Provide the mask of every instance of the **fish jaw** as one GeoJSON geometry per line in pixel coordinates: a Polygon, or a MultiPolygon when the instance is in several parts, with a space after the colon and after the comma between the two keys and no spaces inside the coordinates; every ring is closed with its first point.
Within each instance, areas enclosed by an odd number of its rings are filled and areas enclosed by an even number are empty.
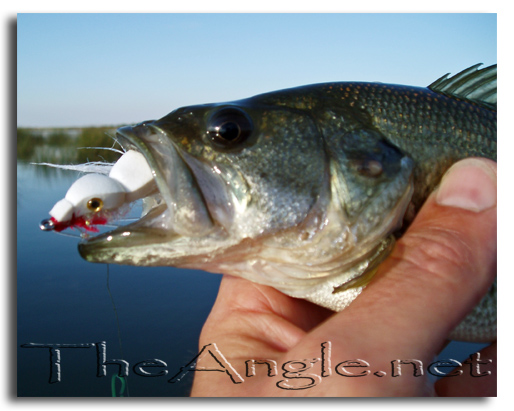
{"type": "MultiPolygon", "coordinates": [[[[271,286],[292,297],[305,299],[335,311],[340,311],[347,307],[362,291],[372,277],[373,271],[390,253],[394,244],[394,233],[402,227],[404,215],[410,204],[413,192],[412,175],[412,161],[405,157],[401,163],[402,170],[390,185],[391,193],[398,189],[398,198],[382,216],[378,225],[365,224],[370,231],[364,232],[358,229],[361,221],[351,221],[337,193],[342,183],[333,174],[328,185],[329,195],[321,196],[305,220],[294,228],[260,239],[259,247],[246,254],[246,258],[235,258],[231,256],[225,259],[218,259],[210,262],[210,271],[225,273],[259,283],[271,286]]],[[[368,219],[369,210],[375,211],[377,204],[370,204],[362,213],[362,219],[368,219]]]]}
{"type": "Polygon", "coordinates": [[[144,156],[153,175],[159,194],[143,200],[143,206],[148,205],[143,217],[136,222],[97,236],[85,238],[79,245],[79,251],[82,257],[90,262],[109,263],[149,266],[187,266],[201,256],[212,255],[219,248],[226,248],[239,241],[230,237],[227,232],[234,220],[234,213],[245,208],[247,199],[244,181],[239,178],[224,181],[225,176],[229,171],[216,168],[217,174],[205,164],[178,150],[167,132],[163,131],[154,121],[131,127],[123,127],[118,130],[117,139],[125,149],[136,150],[144,156]],[[210,206],[204,199],[210,200],[216,207],[210,206]],[[198,179],[202,183],[203,191],[199,188],[198,179]]]}
{"type": "MultiPolygon", "coordinates": [[[[348,136],[346,140],[351,150],[339,145],[340,152],[327,149],[325,141],[312,118],[296,111],[263,110],[268,122],[260,121],[261,128],[247,147],[242,150],[216,152],[202,137],[201,131],[206,129],[202,119],[210,118],[226,107],[212,106],[177,111],[160,120],[118,129],[118,139],[124,148],[137,150],[144,156],[153,175],[159,194],[153,198],[154,203],[139,221],[104,234],[88,238],[79,244],[79,252],[86,261],[145,266],[170,266],[191,268],[243,277],[255,282],[268,285],[294,297],[307,298],[320,293],[325,294],[367,272],[383,239],[400,226],[412,192],[412,162],[400,153],[356,163],[361,156],[348,136]],[[349,204],[356,192],[355,184],[363,179],[371,181],[367,192],[378,194],[362,202],[349,204]],[[394,160],[396,166],[376,169],[376,165],[385,158],[394,160]],[[196,114],[188,124],[186,113],[196,114]],[[361,163],[371,165],[362,171],[361,163]],[[307,135],[298,131],[307,129],[307,135]]],[[[395,151],[379,144],[374,146],[375,151],[395,151]]],[[[375,135],[368,135],[368,140],[375,142],[375,135]]]]}
{"type": "Polygon", "coordinates": [[[274,129],[260,129],[249,138],[243,150],[216,149],[205,136],[209,121],[219,121],[219,117],[235,111],[241,116],[241,109],[232,109],[235,104],[220,104],[179,109],[160,120],[118,129],[118,139],[124,148],[137,150],[145,157],[153,174],[159,194],[156,205],[138,222],[102,235],[88,238],[79,245],[79,251],[86,261],[135,265],[177,266],[219,272],[220,262],[252,260],[261,251],[263,238],[299,224],[316,202],[318,187],[326,176],[322,138],[317,135],[314,142],[305,138],[303,144],[298,144],[297,130],[306,125],[309,135],[318,131],[310,116],[293,111],[284,113],[272,109],[265,114],[274,129]],[[298,150],[308,151],[309,164],[314,163],[307,171],[304,164],[290,164],[287,168],[291,175],[284,181],[274,184],[284,173],[283,165],[294,160],[298,150]],[[297,127],[288,133],[297,140],[291,141],[268,138],[284,130],[281,122],[274,120],[282,120],[297,127]],[[283,161],[271,161],[260,156],[269,150],[278,155],[291,156],[283,161]],[[304,180],[309,178],[309,185],[296,184],[300,172],[304,180]],[[301,192],[291,202],[291,194],[301,192]]]}
{"type": "Polygon", "coordinates": [[[143,154],[151,169],[159,192],[168,209],[168,213],[162,226],[166,229],[171,229],[179,234],[196,235],[205,234],[213,226],[195,182],[191,173],[166,134],[159,129],[142,124],[134,127],[125,127],[118,130],[117,136],[122,142],[127,141],[143,154]]]}

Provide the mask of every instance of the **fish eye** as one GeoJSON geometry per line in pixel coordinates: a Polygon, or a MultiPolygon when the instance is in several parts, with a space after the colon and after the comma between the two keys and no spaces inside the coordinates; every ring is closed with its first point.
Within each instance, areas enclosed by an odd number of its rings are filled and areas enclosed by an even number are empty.
{"type": "Polygon", "coordinates": [[[358,159],[350,161],[350,165],[359,175],[370,178],[376,178],[380,176],[383,172],[383,166],[381,162],[377,160],[371,159],[358,159]]]}
{"type": "Polygon", "coordinates": [[[95,213],[100,211],[102,209],[103,205],[103,201],[99,198],[93,198],[89,200],[87,204],[87,208],[95,213]]]}
{"type": "Polygon", "coordinates": [[[210,118],[208,126],[207,133],[213,142],[224,147],[229,147],[239,143],[245,140],[251,135],[253,128],[252,122],[248,115],[243,111],[237,108],[223,108],[217,112],[210,118]]]}

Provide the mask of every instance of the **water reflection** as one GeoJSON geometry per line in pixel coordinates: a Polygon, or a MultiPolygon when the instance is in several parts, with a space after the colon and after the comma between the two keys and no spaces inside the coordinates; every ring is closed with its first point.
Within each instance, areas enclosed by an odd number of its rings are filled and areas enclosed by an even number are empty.
{"type": "Polygon", "coordinates": [[[39,230],[39,222],[48,216],[48,212],[56,201],[63,197],[71,184],[81,175],[76,172],[33,165],[29,162],[75,163],[98,160],[115,161],[117,154],[106,151],[90,152],[84,159],[75,147],[87,145],[112,146],[112,140],[101,130],[106,142],[86,141],[79,134],[58,142],[68,144],[61,147],[50,143],[49,136],[41,137],[22,136],[18,141],[17,184],[17,327],[18,340],[17,369],[17,388],[19,396],[112,396],[111,381],[118,371],[117,365],[106,365],[106,377],[97,377],[97,360],[94,348],[61,350],[61,382],[49,384],[50,358],[49,349],[23,348],[22,344],[87,344],[105,341],[108,359],[123,359],[131,365],[127,382],[131,396],[188,396],[192,375],[177,384],[169,384],[167,380],[198,353],[198,336],[216,296],[221,277],[193,270],[182,270],[168,267],[154,268],[109,266],[109,277],[106,265],[88,263],[81,259],[76,248],[79,239],[39,230]],[[135,375],[132,368],[139,361],[157,358],[166,363],[169,376],[151,378],[135,375]]]}
{"type": "MultiPolygon", "coordinates": [[[[122,358],[132,366],[146,359],[160,359],[166,363],[168,374],[151,379],[135,375],[130,367],[128,385],[131,396],[188,396],[192,378],[192,373],[179,383],[171,384],[167,381],[197,354],[199,333],[216,297],[220,276],[193,270],[182,270],[169,267],[154,268],[111,266],[108,273],[105,265],[87,263],[80,258],[76,248],[78,240],[39,230],[39,222],[48,216],[48,212],[56,201],[63,197],[69,187],[80,175],[76,172],[34,165],[30,162],[75,163],[102,160],[115,162],[119,154],[103,150],[79,150],[78,147],[111,147],[115,128],[92,128],[81,130],[18,130],[17,199],[17,321],[18,331],[17,384],[18,396],[112,396],[111,379],[118,371],[117,365],[107,365],[107,377],[97,377],[97,364],[94,349],[62,350],[61,382],[49,384],[49,350],[21,348],[22,344],[34,343],[55,344],[80,344],[106,342],[107,359],[122,358]]],[[[464,360],[468,355],[481,347],[474,344],[452,344],[438,358],[464,360]]]]}

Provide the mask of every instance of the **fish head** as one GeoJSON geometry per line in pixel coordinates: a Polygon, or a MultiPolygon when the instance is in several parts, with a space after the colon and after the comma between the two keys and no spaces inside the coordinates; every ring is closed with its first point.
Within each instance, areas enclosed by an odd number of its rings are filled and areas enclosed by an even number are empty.
{"type": "MultiPolygon", "coordinates": [[[[382,235],[398,222],[397,208],[406,208],[410,169],[399,157],[394,168],[379,164],[381,157],[377,154],[377,160],[358,163],[349,147],[341,146],[339,152],[329,147],[318,117],[311,111],[292,105],[271,103],[256,98],[229,103],[193,106],[181,108],[156,121],[149,121],[117,130],[117,140],[128,150],[136,150],[144,156],[153,174],[158,193],[144,199],[145,213],[139,221],[104,234],[86,239],[79,246],[80,253],[87,261],[145,266],[176,266],[237,275],[287,291],[305,288],[304,283],[314,285],[341,268],[340,264],[353,265],[356,260],[351,253],[357,251],[358,257],[370,252],[371,246],[365,245],[365,250],[359,249],[364,233],[357,230],[360,212],[365,214],[372,201],[358,202],[353,198],[365,192],[368,198],[383,194],[391,186],[399,187],[392,195],[384,214],[395,214],[396,221],[373,225],[382,235]],[[367,178],[373,181],[363,188],[361,182],[367,178]]],[[[375,144],[374,150],[389,149],[375,144]]]]}

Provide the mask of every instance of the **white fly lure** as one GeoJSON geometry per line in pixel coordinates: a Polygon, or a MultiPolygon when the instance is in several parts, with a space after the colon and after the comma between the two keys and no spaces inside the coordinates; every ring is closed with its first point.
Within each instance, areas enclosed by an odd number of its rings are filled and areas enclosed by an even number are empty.
{"type": "Polygon", "coordinates": [[[96,173],[86,174],[71,185],[64,198],[57,202],[49,213],[51,217],[40,222],[40,228],[45,231],[53,230],[59,232],[67,228],[79,227],[89,231],[98,232],[96,225],[103,225],[110,221],[127,204],[146,196],[156,189],[153,173],[143,155],[137,151],[129,150],[123,154],[117,162],[111,166],[109,175],[96,173]]]}

